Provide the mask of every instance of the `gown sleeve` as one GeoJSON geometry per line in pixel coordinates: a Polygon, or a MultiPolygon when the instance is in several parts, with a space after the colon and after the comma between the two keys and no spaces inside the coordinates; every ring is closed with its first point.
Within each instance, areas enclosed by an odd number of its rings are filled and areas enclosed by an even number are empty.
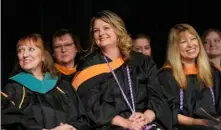
{"type": "Polygon", "coordinates": [[[104,83],[96,81],[99,80],[101,80],[102,76],[98,76],[93,78],[92,78],[80,85],[80,86],[77,91],[79,95],[87,114],[92,122],[92,125],[102,126],[105,125],[110,125],[112,118],[116,116],[118,114],[116,106],[116,104],[113,97],[109,96],[110,93],[112,93],[109,89],[111,88],[107,87],[108,82],[107,78],[104,83]],[[105,87],[106,89],[106,90],[104,89],[105,87]]]}
{"type": "Polygon", "coordinates": [[[214,87],[213,87],[215,95],[215,102],[216,102],[215,106],[218,116],[221,116],[221,71],[217,70],[215,70],[214,75],[214,87]]]}
{"type": "Polygon", "coordinates": [[[70,110],[68,114],[68,117],[67,122],[72,125],[79,130],[89,130],[88,118],[87,117],[81,101],[78,95],[69,82],[63,81],[64,82],[61,86],[62,88],[67,87],[63,90],[67,90],[64,92],[67,93],[69,98],[71,98],[71,100],[73,103],[72,108],[69,108],[70,110]]]}
{"type": "Polygon", "coordinates": [[[149,84],[154,85],[159,84],[158,78],[156,77],[158,70],[156,65],[152,58],[148,56],[146,56],[139,54],[135,54],[135,55],[132,60],[132,64],[134,64],[136,69],[135,72],[136,70],[136,75],[139,75],[141,80],[141,82],[145,82],[149,84]]]}
{"type": "Polygon", "coordinates": [[[2,109],[1,113],[2,115],[2,121],[1,123],[2,127],[8,130],[42,130],[43,128],[36,122],[35,118],[30,115],[26,115],[23,110],[18,108],[19,105],[21,101],[22,90],[22,86],[16,83],[8,83],[3,91],[7,96],[2,97],[1,101],[2,101],[1,105],[2,109]]]}
{"type": "Polygon", "coordinates": [[[158,73],[158,75],[159,81],[161,85],[161,89],[168,103],[168,105],[172,112],[172,119],[173,125],[177,124],[178,122],[178,115],[180,111],[179,105],[180,107],[179,99],[177,93],[178,90],[177,89],[175,80],[174,79],[172,76],[173,75],[170,75],[169,71],[163,70],[158,73]]]}
{"type": "Polygon", "coordinates": [[[166,101],[161,93],[159,81],[157,76],[157,68],[154,62],[151,58],[147,59],[146,59],[144,63],[145,64],[144,71],[144,75],[145,75],[144,79],[146,79],[147,89],[147,100],[145,101],[148,101],[147,106],[148,104],[148,108],[150,108],[154,111],[155,111],[156,116],[158,117],[162,114],[163,106],[166,105],[166,101]]]}
{"type": "Polygon", "coordinates": [[[146,106],[145,107],[146,109],[150,109],[155,112],[156,118],[156,119],[162,123],[167,129],[170,129],[172,125],[171,118],[172,118],[171,115],[172,115],[166,100],[163,96],[159,81],[157,74],[158,70],[156,65],[151,57],[142,55],[137,53],[135,53],[135,54],[132,60],[133,60],[133,64],[136,66],[134,72],[140,84],[146,84],[147,88],[147,95],[145,101],[146,106]]]}
{"type": "MultiPolygon", "coordinates": [[[[219,94],[218,101],[217,101],[217,112],[219,117],[221,117],[221,94],[219,94]]],[[[220,92],[221,93],[221,92],[220,92]]]]}
{"type": "Polygon", "coordinates": [[[7,95],[7,99],[10,101],[13,101],[16,107],[19,107],[20,102],[21,104],[22,95],[23,91],[22,93],[22,86],[20,84],[13,82],[11,82],[7,84],[4,88],[3,92],[7,95]]]}

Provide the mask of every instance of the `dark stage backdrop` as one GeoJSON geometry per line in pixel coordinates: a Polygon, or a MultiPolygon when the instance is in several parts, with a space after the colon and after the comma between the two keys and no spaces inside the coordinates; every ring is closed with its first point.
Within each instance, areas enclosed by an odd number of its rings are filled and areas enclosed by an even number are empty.
{"type": "Polygon", "coordinates": [[[88,47],[87,43],[90,17],[98,11],[103,9],[110,10],[118,14],[125,22],[128,32],[132,35],[139,33],[146,33],[151,37],[152,41],[153,57],[158,66],[161,67],[165,59],[167,38],[169,29],[176,24],[181,23],[190,23],[201,35],[204,29],[211,27],[221,29],[220,10],[220,4],[216,1],[210,0],[205,2],[201,1],[197,2],[193,0],[58,0],[15,0],[2,0],[2,40],[2,46],[1,51],[2,55],[1,62],[1,70],[2,86],[4,86],[12,70],[16,55],[16,44],[19,38],[26,33],[35,32],[42,34],[47,42],[50,43],[51,34],[57,29],[62,28],[67,28],[72,29],[74,33],[80,37],[82,47],[85,49],[88,47]]]}

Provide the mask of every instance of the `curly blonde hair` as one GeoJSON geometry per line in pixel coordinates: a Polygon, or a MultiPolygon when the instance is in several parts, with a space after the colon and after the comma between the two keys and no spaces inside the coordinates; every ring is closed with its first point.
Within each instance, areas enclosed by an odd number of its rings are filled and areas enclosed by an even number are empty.
{"type": "Polygon", "coordinates": [[[98,46],[96,44],[95,40],[93,36],[93,33],[94,23],[96,19],[100,19],[105,22],[111,25],[114,29],[117,36],[118,46],[120,50],[122,57],[123,55],[124,60],[128,60],[130,57],[130,53],[132,50],[132,40],[127,31],[124,23],[122,19],[116,14],[110,11],[104,10],[103,10],[99,12],[91,19],[90,30],[90,40],[91,46],[89,52],[90,55],[94,50],[98,48],[98,46]]]}

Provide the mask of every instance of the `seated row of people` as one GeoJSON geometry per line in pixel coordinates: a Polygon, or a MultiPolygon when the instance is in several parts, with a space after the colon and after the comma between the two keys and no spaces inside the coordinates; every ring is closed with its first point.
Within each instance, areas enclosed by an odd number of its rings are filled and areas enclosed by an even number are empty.
{"type": "MultiPolygon", "coordinates": [[[[116,14],[112,12],[104,10],[96,14],[91,20],[90,32],[91,46],[88,54],[79,61],[75,58],[80,50],[77,38],[73,37],[67,30],[56,32],[53,36],[53,55],[57,64],[54,64],[52,58],[44,46],[44,42],[39,34],[31,34],[20,39],[17,45],[18,69],[13,77],[9,78],[9,82],[2,91],[2,127],[9,130],[24,129],[34,129],[45,130],[49,129],[58,130],[77,130],[119,130],[123,129],[140,130],[157,130],[188,129],[192,130],[203,129],[208,130],[221,128],[220,118],[221,114],[221,71],[209,62],[207,55],[200,38],[194,28],[187,24],[179,24],[171,28],[168,40],[167,59],[164,66],[158,70],[153,60],[150,56],[146,56],[138,52],[133,51],[133,42],[126,29],[123,20],[116,14]],[[199,114],[199,110],[204,110],[213,116],[215,119],[211,120],[199,114]]],[[[209,35],[204,37],[208,41],[209,35]]],[[[212,52],[213,48],[207,49],[212,52]]],[[[139,51],[139,46],[135,50],[139,51]]]]}

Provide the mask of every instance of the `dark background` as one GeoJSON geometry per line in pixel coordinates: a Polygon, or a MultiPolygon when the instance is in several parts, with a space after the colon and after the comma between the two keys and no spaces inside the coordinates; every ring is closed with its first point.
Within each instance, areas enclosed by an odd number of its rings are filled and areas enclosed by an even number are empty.
{"type": "Polygon", "coordinates": [[[98,11],[103,9],[110,10],[118,14],[125,22],[128,32],[132,35],[139,33],[146,33],[152,38],[152,47],[153,57],[158,66],[161,67],[165,59],[166,53],[166,46],[169,29],[176,24],[181,23],[187,23],[192,25],[198,32],[201,35],[204,30],[210,27],[221,29],[221,24],[220,15],[221,9],[218,1],[209,0],[205,1],[187,0],[62,0],[58,1],[56,0],[52,1],[46,0],[43,1],[39,0],[2,0],[1,6],[2,12],[2,32],[1,57],[2,61],[1,70],[2,85],[4,86],[12,70],[16,55],[16,44],[19,38],[24,34],[34,32],[41,33],[46,41],[50,41],[51,35],[56,29],[63,28],[68,28],[73,30],[75,34],[79,36],[81,40],[81,45],[85,50],[87,47],[87,43],[90,18],[98,11]]]}

